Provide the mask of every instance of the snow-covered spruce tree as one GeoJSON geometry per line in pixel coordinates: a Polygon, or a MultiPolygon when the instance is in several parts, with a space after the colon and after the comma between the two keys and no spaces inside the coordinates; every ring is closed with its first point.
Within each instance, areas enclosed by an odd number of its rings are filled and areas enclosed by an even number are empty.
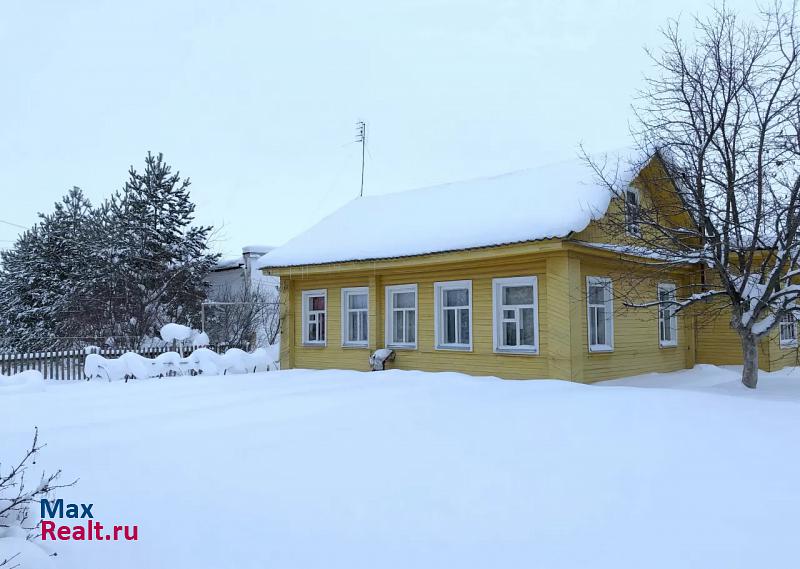
{"type": "MultiPolygon", "coordinates": [[[[800,219],[800,39],[796,9],[775,4],[755,22],[743,21],[724,6],[707,19],[694,19],[694,37],[687,41],[676,21],[662,31],[667,44],[661,52],[650,53],[657,72],[650,76],[635,108],[638,123],[634,130],[643,154],[661,156],[669,180],[682,198],[668,207],[629,202],[607,221],[622,236],[631,232],[630,216],[637,217],[636,246],[651,253],[650,266],[673,272],[678,267],[694,266],[697,278],[673,300],[666,298],[628,306],[640,307],[669,306],[676,310],[713,311],[730,315],[730,324],[740,337],[744,359],[742,383],[755,389],[758,377],[758,344],[788,314],[800,314],[797,304],[800,272],[798,233],[800,219]]],[[[628,199],[627,188],[606,165],[587,157],[598,176],[623,200],[628,199]]],[[[643,183],[655,190],[664,180],[651,179],[643,183]]]]}
{"type": "Polygon", "coordinates": [[[155,336],[162,325],[169,322],[195,323],[199,318],[200,304],[206,297],[205,278],[218,257],[208,253],[208,240],[211,228],[192,226],[195,207],[189,195],[190,179],[181,179],[178,172],[173,174],[161,155],[148,154],[142,174],[131,167],[126,185],[108,202],[108,253],[113,261],[104,294],[106,298],[106,320],[113,325],[108,336],[123,336],[136,343],[149,336],[155,336]]]}
{"type": "Polygon", "coordinates": [[[85,335],[86,324],[92,317],[91,304],[86,304],[99,273],[90,261],[92,254],[93,208],[79,188],[75,187],[47,214],[40,213],[38,223],[20,236],[11,249],[0,253],[0,333],[5,345],[18,350],[44,350],[71,347],[78,336],[85,335]]]}

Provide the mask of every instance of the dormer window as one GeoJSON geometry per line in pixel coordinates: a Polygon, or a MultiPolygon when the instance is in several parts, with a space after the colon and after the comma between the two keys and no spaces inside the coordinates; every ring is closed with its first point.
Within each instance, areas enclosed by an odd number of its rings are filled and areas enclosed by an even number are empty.
{"type": "Polygon", "coordinates": [[[625,192],[625,217],[626,229],[629,234],[636,236],[640,236],[640,197],[639,190],[634,187],[628,187],[625,192]]]}

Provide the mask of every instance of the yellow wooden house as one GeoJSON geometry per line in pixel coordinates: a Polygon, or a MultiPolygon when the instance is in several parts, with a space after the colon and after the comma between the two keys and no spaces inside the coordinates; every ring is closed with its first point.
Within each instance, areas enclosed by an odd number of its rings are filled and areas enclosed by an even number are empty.
{"type": "MultiPolygon", "coordinates": [[[[623,169],[628,189],[623,197],[614,197],[608,189],[592,182],[591,172],[578,160],[489,178],[356,199],[258,261],[263,271],[281,278],[281,368],[314,368],[369,369],[368,356],[378,348],[390,348],[396,355],[389,368],[457,372],[513,378],[555,378],[586,382],[645,373],[674,371],[700,364],[741,364],[741,347],[723,309],[715,318],[663,308],[625,308],[615,291],[627,286],[627,301],[674,297],[678,289],[697,280],[699,268],[692,265],[648,274],[646,268],[626,261],[636,255],[636,219],[632,217],[630,235],[614,239],[603,224],[612,208],[623,208],[635,217],[636,208],[624,204],[657,206],[679,199],[673,186],[664,183],[663,166],[657,155],[638,168],[623,169]]],[[[786,321],[761,345],[760,364],[763,370],[777,369],[796,360],[796,323],[786,321]]]]}

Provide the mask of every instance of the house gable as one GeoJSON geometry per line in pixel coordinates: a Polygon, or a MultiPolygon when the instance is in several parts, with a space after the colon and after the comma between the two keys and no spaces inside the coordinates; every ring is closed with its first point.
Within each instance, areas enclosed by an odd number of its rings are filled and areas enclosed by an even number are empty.
{"type": "MultiPolygon", "coordinates": [[[[637,192],[641,208],[653,211],[654,217],[667,226],[676,227],[694,227],[694,222],[688,213],[678,190],[675,186],[659,153],[656,153],[641,169],[630,184],[637,192]]],[[[590,222],[586,228],[573,234],[569,239],[582,242],[636,247],[649,237],[653,236],[654,230],[648,227],[641,227],[641,236],[622,231],[619,222],[624,214],[626,205],[624,196],[614,196],[611,201],[605,215],[590,222]]]]}

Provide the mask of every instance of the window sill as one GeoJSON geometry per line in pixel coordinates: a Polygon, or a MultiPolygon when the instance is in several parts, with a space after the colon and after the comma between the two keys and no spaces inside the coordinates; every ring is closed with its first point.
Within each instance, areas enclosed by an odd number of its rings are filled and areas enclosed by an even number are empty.
{"type": "Polygon", "coordinates": [[[458,345],[452,345],[454,346],[446,345],[438,345],[433,348],[438,351],[443,351],[466,352],[472,352],[472,346],[458,345]]]}
{"type": "Polygon", "coordinates": [[[677,341],[676,343],[659,343],[659,347],[663,349],[673,349],[678,347],[677,341]]]}
{"type": "Polygon", "coordinates": [[[598,353],[596,354],[613,353],[615,348],[609,346],[597,346],[593,347],[589,347],[589,353],[593,354],[598,353]]]}
{"type": "Polygon", "coordinates": [[[794,349],[798,347],[798,345],[797,341],[782,341],[784,342],[780,342],[780,348],[783,349],[794,349]]]}
{"type": "Polygon", "coordinates": [[[530,356],[538,356],[539,354],[538,349],[529,350],[525,350],[502,348],[495,348],[494,353],[502,355],[507,355],[530,356]]]}
{"type": "Polygon", "coordinates": [[[368,349],[370,345],[366,344],[343,344],[340,346],[344,349],[368,349]]]}
{"type": "Polygon", "coordinates": [[[302,342],[301,345],[302,347],[317,348],[324,348],[328,345],[327,344],[326,342],[302,342]]]}
{"type": "Polygon", "coordinates": [[[414,351],[418,349],[416,344],[410,345],[412,344],[400,345],[393,344],[389,344],[384,347],[391,350],[400,351],[414,351]]]}

